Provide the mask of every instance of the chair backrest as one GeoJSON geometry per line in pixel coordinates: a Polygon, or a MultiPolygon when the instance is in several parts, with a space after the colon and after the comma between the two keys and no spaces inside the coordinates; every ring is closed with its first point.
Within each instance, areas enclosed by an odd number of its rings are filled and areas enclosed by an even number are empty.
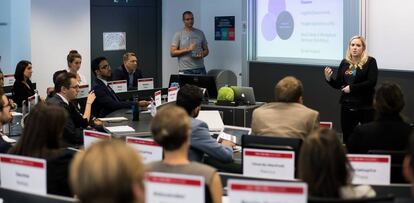
{"type": "Polygon", "coordinates": [[[391,183],[407,183],[402,173],[402,169],[403,161],[405,157],[406,153],[406,151],[399,151],[381,150],[370,150],[369,149],[368,154],[388,155],[392,156],[391,157],[391,183]]]}
{"type": "Polygon", "coordinates": [[[41,203],[69,203],[78,202],[76,199],[72,198],[63,197],[54,195],[39,195],[22,192],[13,190],[7,189],[0,187],[0,198],[4,201],[1,201],[7,203],[16,202],[20,202],[41,203]]]}
{"type": "Polygon", "coordinates": [[[380,196],[372,198],[352,199],[348,199],[330,198],[310,197],[308,199],[308,203],[389,203],[393,202],[395,197],[392,195],[388,195],[386,196],[380,196]]]}

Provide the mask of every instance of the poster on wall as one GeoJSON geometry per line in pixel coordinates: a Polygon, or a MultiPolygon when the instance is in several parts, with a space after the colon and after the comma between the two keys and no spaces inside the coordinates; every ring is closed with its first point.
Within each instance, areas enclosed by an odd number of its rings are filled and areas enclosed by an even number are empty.
{"type": "Polygon", "coordinates": [[[126,50],[126,33],[124,32],[104,32],[103,35],[103,50],[106,51],[122,50],[126,50]]]}
{"type": "Polygon", "coordinates": [[[215,19],[215,40],[234,41],[235,39],[235,16],[216,16],[215,19]]]}

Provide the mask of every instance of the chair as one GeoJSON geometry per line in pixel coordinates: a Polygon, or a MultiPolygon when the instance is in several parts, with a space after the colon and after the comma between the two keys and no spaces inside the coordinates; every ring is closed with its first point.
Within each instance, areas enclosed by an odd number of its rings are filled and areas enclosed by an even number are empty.
{"type": "Polygon", "coordinates": [[[392,195],[388,195],[386,196],[381,196],[372,198],[352,199],[347,199],[331,198],[311,197],[308,198],[308,203],[389,203],[393,202],[395,197],[392,195]]]}
{"type": "Polygon", "coordinates": [[[406,153],[406,151],[399,151],[381,150],[369,150],[368,153],[369,154],[386,155],[390,155],[391,157],[391,183],[408,183],[403,176],[402,171],[403,166],[403,161],[405,157],[406,153]]]}

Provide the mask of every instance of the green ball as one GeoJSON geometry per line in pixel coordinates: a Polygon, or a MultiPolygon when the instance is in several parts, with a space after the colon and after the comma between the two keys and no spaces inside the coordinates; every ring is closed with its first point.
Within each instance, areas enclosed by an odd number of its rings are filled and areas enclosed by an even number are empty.
{"type": "Polygon", "coordinates": [[[234,93],[233,89],[232,89],[229,87],[221,87],[218,92],[217,100],[220,101],[230,101],[230,102],[234,101],[234,93]]]}

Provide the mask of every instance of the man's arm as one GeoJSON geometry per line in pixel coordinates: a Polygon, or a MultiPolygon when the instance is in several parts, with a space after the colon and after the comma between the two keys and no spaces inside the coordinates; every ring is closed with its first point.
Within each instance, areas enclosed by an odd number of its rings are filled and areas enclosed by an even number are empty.
{"type": "Polygon", "coordinates": [[[193,44],[190,44],[190,46],[186,48],[180,49],[177,48],[177,46],[172,45],[170,49],[171,58],[172,57],[178,57],[186,54],[191,52],[195,47],[195,46],[194,42],[193,44]]]}

